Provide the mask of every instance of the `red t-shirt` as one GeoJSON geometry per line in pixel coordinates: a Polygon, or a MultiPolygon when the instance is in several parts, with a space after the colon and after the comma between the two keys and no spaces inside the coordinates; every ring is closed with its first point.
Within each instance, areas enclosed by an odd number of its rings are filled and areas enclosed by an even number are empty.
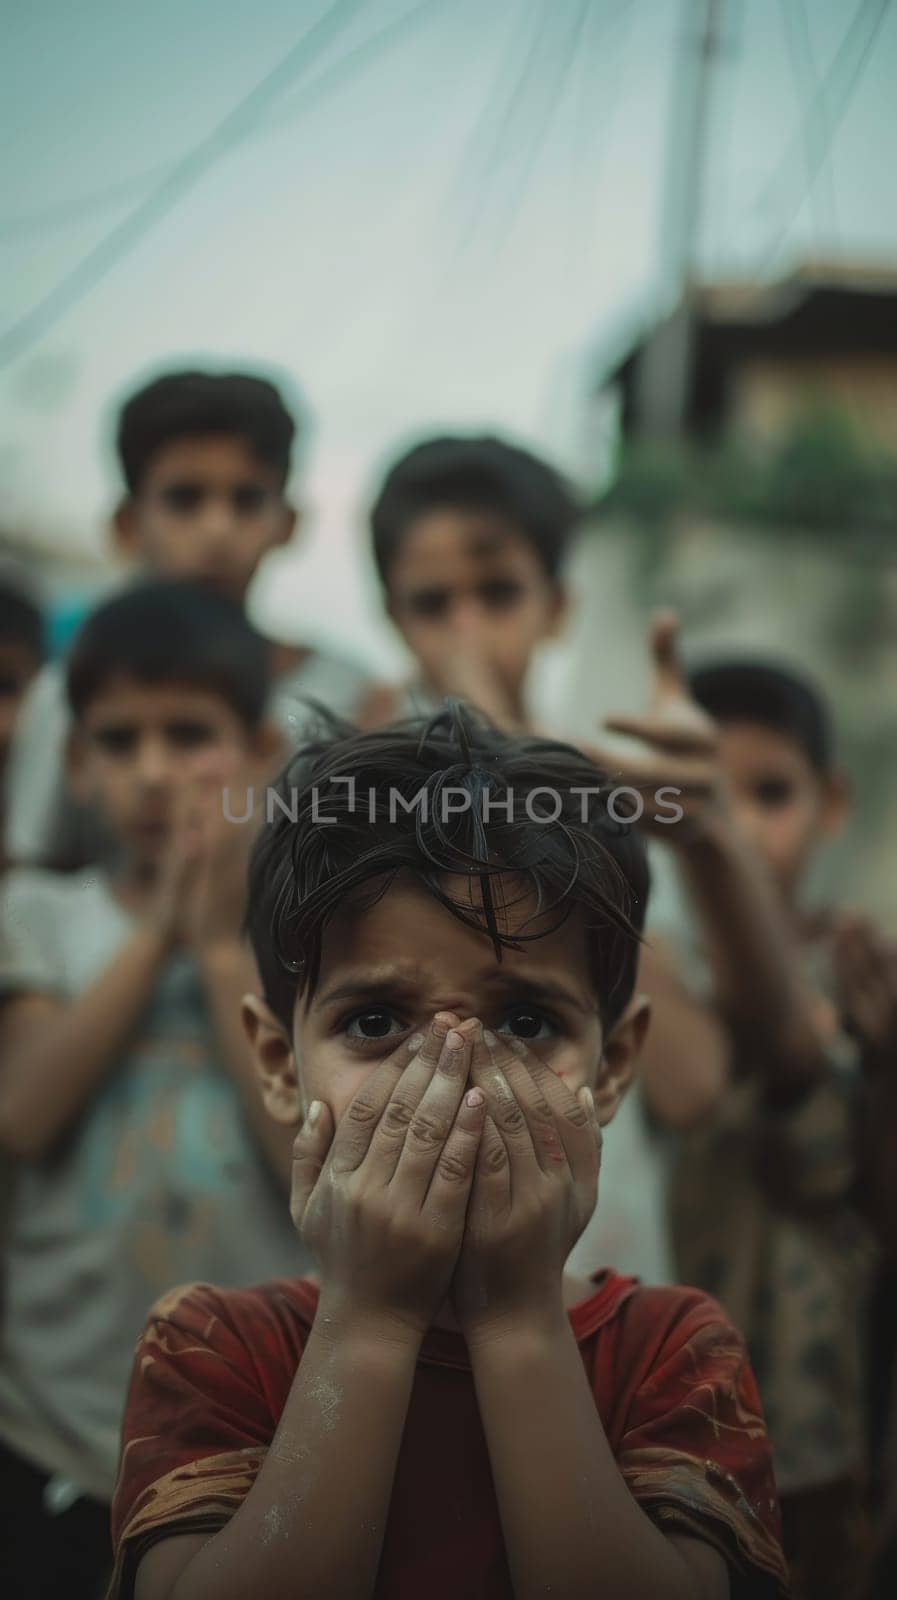
{"type": "MultiPolygon", "coordinates": [[[[741,1340],[716,1303],[693,1289],[643,1288],[636,1281],[604,1270],[593,1277],[594,1293],[568,1312],[594,1399],[622,1476],[645,1511],[660,1527],[699,1536],[720,1550],[730,1565],[733,1597],[787,1595],[771,1454],[754,1381],[741,1340]]],[[[251,1289],[221,1291],[203,1284],[176,1291],[157,1304],[136,1353],[123,1430],[123,1455],[112,1517],[117,1563],[109,1597],[131,1597],[138,1562],[151,1544],[171,1534],[217,1530],[230,1519],[250,1489],[278,1425],[316,1311],[318,1288],[308,1280],[279,1281],[251,1289]]],[[[514,1600],[500,1520],[466,1346],[460,1334],[432,1328],[423,1340],[396,1469],[375,1594],[378,1600],[514,1600]]]]}

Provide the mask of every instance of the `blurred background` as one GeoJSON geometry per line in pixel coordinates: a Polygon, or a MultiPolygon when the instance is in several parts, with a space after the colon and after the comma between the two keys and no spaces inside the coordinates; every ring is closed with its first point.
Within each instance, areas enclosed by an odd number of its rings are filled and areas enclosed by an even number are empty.
{"type": "Polygon", "coordinates": [[[383,617],[366,551],[364,510],[386,459],[433,429],[495,429],[549,452],[580,483],[594,508],[573,559],[577,612],[570,635],[544,658],[536,693],[545,718],[584,734],[611,708],[637,709],[645,692],[644,621],[656,602],[678,606],[690,654],[714,645],[762,647],[810,669],[834,695],[842,754],[856,787],[857,821],[829,864],[829,889],[876,912],[894,932],[897,871],[897,152],[897,15],[889,0],[347,0],[313,3],[156,0],[154,5],[46,2],[9,15],[0,75],[7,161],[1,187],[0,527],[6,552],[41,583],[60,649],[88,599],[112,579],[105,529],[118,492],[108,434],[117,401],[156,369],[194,364],[262,369],[304,397],[313,419],[302,468],[303,533],[295,547],[269,558],[251,598],[255,618],[283,637],[334,643],[388,676],[404,670],[403,656],[383,617]]]}

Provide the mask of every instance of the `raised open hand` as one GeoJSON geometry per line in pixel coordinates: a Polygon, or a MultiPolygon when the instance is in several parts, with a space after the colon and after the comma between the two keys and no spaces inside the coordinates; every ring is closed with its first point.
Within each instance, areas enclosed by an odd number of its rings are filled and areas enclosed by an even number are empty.
{"type": "Polygon", "coordinates": [[[653,679],[648,711],[640,716],[616,715],[604,720],[607,730],[638,742],[640,749],[626,750],[591,744],[588,752],[607,770],[614,784],[636,789],[643,798],[642,825],[672,845],[684,842],[714,816],[726,810],[727,796],[719,758],[716,725],[692,697],[678,650],[679,623],[673,612],[663,611],[654,615],[648,635],[653,664],[653,679]],[[673,820],[673,806],[681,808],[682,816],[673,820]],[[662,790],[662,804],[655,799],[662,790]]]}

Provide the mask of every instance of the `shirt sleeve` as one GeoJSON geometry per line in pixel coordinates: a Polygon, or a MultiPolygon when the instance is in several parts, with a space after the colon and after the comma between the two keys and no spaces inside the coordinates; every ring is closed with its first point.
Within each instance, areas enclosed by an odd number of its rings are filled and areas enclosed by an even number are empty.
{"type": "MultiPolygon", "coordinates": [[[[118,1482],[111,1512],[115,1567],[107,1600],[130,1600],[139,1561],[152,1544],[173,1533],[216,1532],[230,1520],[252,1487],[276,1425],[258,1367],[229,1314],[229,1296],[202,1284],[172,1291],[156,1304],[136,1349],[124,1417],[118,1482]]],[[[265,1319],[263,1310],[258,1320],[256,1346],[264,1347],[265,1319]]]]}
{"type": "Polygon", "coordinates": [[[47,893],[47,875],[31,869],[14,869],[7,876],[0,890],[0,998],[23,992],[60,992],[63,987],[54,956],[52,893],[47,893]]]}
{"type": "Polygon", "coordinates": [[[64,785],[64,751],[69,722],[62,668],[55,661],[43,667],[30,686],[18,716],[11,747],[7,779],[6,846],[10,858],[17,861],[38,861],[48,857],[59,795],[64,785]]]}
{"type": "MultiPolygon", "coordinates": [[[[681,1296],[682,1311],[672,1318],[649,1374],[632,1398],[617,1460],[628,1487],[643,1509],[665,1532],[690,1534],[714,1545],[728,1562],[733,1600],[752,1600],[789,1594],[770,1445],[756,1387],[742,1340],[715,1303],[700,1295],[681,1296]]],[[[656,1335],[658,1313],[664,1318],[659,1301],[652,1319],[656,1335]]]]}

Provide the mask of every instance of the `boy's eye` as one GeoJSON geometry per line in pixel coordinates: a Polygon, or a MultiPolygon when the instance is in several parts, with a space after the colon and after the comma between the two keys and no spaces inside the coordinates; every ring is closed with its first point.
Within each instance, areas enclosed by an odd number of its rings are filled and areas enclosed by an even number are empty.
{"type": "Polygon", "coordinates": [[[793,797],[793,784],[786,778],[772,777],[758,781],[754,788],[755,799],[761,805],[770,809],[782,808],[790,802],[793,797]]]}
{"type": "Polygon", "coordinates": [[[345,1029],[347,1036],[358,1039],[379,1040],[405,1031],[404,1026],[392,1012],[384,1008],[371,1008],[350,1018],[345,1029]]]}
{"type": "Polygon", "coordinates": [[[550,1020],[543,1012],[531,1007],[521,1006],[508,1014],[496,1030],[499,1033],[506,1033],[527,1040],[553,1037],[557,1030],[550,1020]]]}
{"type": "Polygon", "coordinates": [[[233,505],[236,512],[241,515],[251,515],[256,514],[264,508],[269,496],[269,492],[265,485],[251,482],[236,485],[233,491],[233,505]]]}
{"type": "Polygon", "coordinates": [[[486,581],[479,585],[479,595],[482,603],[488,610],[499,611],[511,609],[519,603],[523,593],[523,586],[515,579],[496,579],[486,581]]]}
{"type": "Polygon", "coordinates": [[[432,620],[442,618],[448,613],[450,602],[450,593],[448,589],[432,588],[419,590],[409,595],[406,603],[408,611],[415,616],[432,620]]]}
{"type": "Polygon", "coordinates": [[[167,737],[171,744],[180,749],[192,749],[212,741],[214,737],[214,731],[208,724],[198,721],[183,721],[169,724],[167,728],[167,737]]]}
{"type": "Polygon", "coordinates": [[[116,757],[121,757],[132,753],[136,747],[137,736],[134,728],[109,726],[96,731],[93,736],[95,745],[106,754],[116,757]]]}
{"type": "Polygon", "coordinates": [[[163,504],[172,512],[182,515],[195,513],[203,503],[206,495],[206,488],[202,483],[184,481],[172,483],[161,489],[159,497],[163,504]]]}

